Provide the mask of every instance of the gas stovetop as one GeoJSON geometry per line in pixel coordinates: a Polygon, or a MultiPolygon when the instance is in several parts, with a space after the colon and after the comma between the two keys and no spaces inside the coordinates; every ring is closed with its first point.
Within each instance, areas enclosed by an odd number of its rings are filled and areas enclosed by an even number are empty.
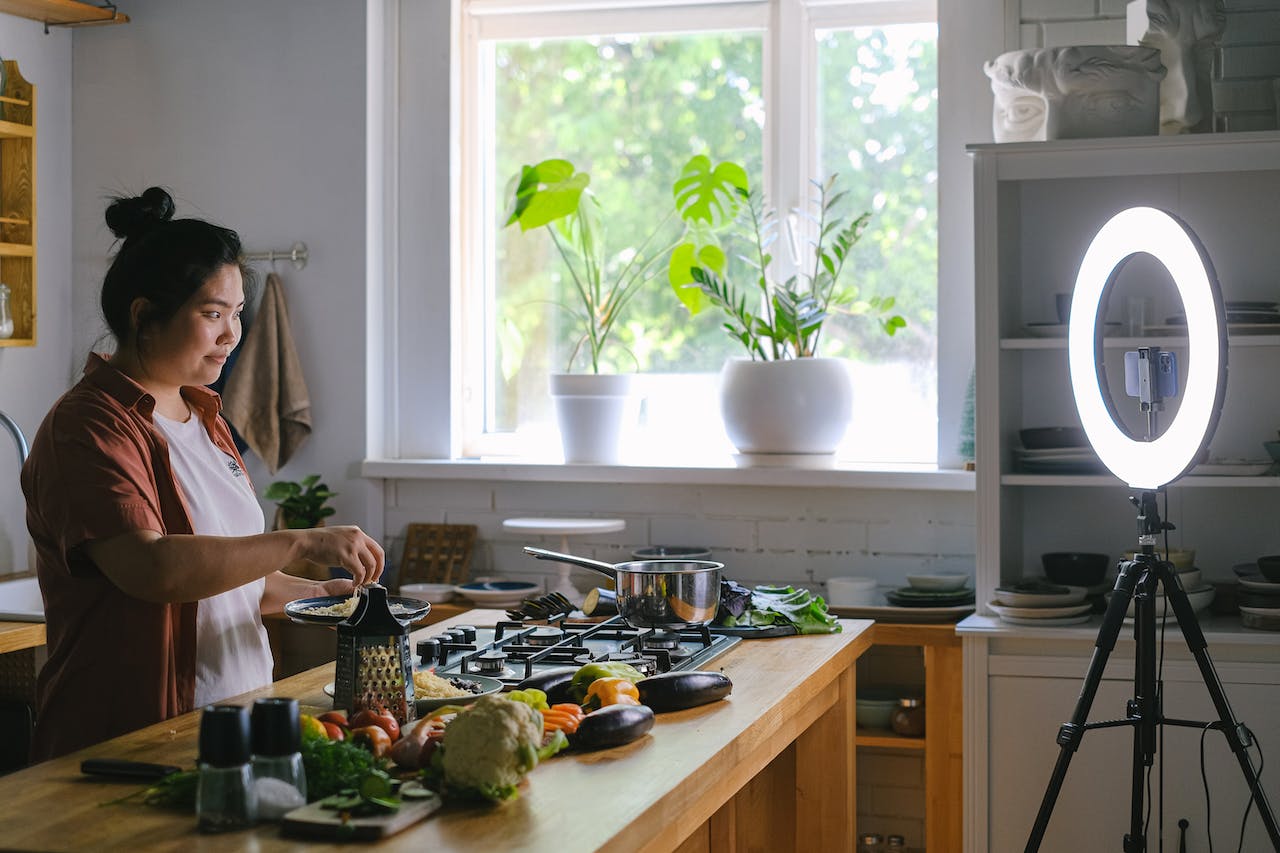
{"type": "Polygon", "coordinates": [[[697,669],[740,642],[740,637],[713,635],[704,627],[671,632],[631,628],[619,616],[600,623],[569,622],[560,617],[536,625],[515,621],[501,621],[494,627],[459,626],[415,643],[423,668],[434,666],[438,675],[484,675],[498,679],[507,685],[515,685],[531,675],[548,669],[604,661],[624,661],[648,675],[671,671],[697,669]]]}

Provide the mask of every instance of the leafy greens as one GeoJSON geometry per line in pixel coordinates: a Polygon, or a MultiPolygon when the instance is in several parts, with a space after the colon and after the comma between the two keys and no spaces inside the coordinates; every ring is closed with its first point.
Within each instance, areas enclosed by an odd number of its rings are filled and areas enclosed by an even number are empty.
{"type": "Polygon", "coordinates": [[[837,633],[841,630],[837,618],[829,613],[824,599],[804,589],[796,589],[790,586],[774,586],[762,585],[749,589],[733,581],[721,580],[720,616],[716,623],[726,627],[757,627],[790,624],[801,634],[837,633]]]}

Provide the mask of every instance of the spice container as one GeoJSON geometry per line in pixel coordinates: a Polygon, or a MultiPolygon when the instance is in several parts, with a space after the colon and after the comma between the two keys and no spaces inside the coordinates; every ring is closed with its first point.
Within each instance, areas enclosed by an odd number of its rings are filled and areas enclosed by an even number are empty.
{"type": "Polygon", "coordinates": [[[923,700],[912,698],[904,698],[899,700],[898,706],[891,715],[890,724],[893,731],[900,735],[910,737],[922,737],[925,733],[925,710],[923,700]]]}
{"type": "Polygon", "coordinates": [[[883,853],[884,849],[883,836],[877,833],[868,833],[860,836],[859,840],[858,853],[883,853]]]}
{"type": "Polygon", "coordinates": [[[218,832],[242,829],[254,824],[257,814],[257,801],[250,762],[249,713],[243,706],[207,706],[202,713],[199,734],[199,775],[196,805],[198,828],[201,832],[218,832]]]}
{"type": "Polygon", "coordinates": [[[293,809],[305,805],[307,788],[304,768],[300,751],[300,727],[299,712],[296,700],[285,698],[265,698],[254,701],[251,716],[252,765],[255,791],[258,802],[258,816],[264,820],[277,820],[293,809]]]}

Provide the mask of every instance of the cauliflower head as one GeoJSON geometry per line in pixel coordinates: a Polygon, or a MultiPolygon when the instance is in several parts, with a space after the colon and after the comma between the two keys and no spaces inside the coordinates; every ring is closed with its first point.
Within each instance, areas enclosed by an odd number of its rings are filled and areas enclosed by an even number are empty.
{"type": "Polygon", "coordinates": [[[517,786],[526,774],[537,765],[543,730],[542,716],[529,705],[495,695],[479,697],[466,711],[459,714],[446,728],[441,753],[445,783],[454,793],[471,793],[490,800],[499,801],[517,797],[517,786]]]}

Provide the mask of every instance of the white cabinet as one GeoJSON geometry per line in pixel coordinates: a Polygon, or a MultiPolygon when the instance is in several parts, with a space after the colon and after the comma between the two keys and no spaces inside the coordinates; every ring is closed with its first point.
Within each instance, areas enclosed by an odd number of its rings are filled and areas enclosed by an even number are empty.
{"type": "MultiPolygon", "coordinates": [[[[1189,224],[1206,248],[1227,300],[1280,300],[1280,133],[1250,133],[971,146],[975,170],[977,550],[978,612],[958,628],[965,639],[966,729],[966,850],[1020,849],[1040,797],[1052,767],[1056,727],[1070,717],[1100,620],[1070,628],[1016,628],[996,621],[986,607],[998,585],[1041,575],[1040,554],[1063,550],[1107,553],[1113,562],[1136,544],[1135,511],[1126,500],[1132,491],[1109,473],[1054,475],[1019,471],[1015,451],[1023,427],[1079,425],[1070,386],[1065,338],[1045,337],[1027,324],[1055,322],[1055,294],[1072,290],[1080,259],[1095,233],[1114,214],[1135,204],[1165,208],[1189,224]],[[1054,645],[1058,675],[1019,670],[1009,644],[1054,645]]],[[[1169,544],[1197,549],[1197,563],[1207,583],[1231,583],[1233,566],[1280,550],[1280,477],[1187,476],[1170,487],[1161,514],[1176,526],[1169,544]]],[[[1237,327],[1228,342],[1229,381],[1221,419],[1208,451],[1214,460],[1268,459],[1262,442],[1276,438],[1280,423],[1280,335],[1237,327]]],[[[1109,300],[1106,319],[1121,325],[1104,343],[1105,363],[1117,410],[1135,438],[1146,432],[1136,401],[1123,396],[1123,353],[1153,343],[1178,353],[1184,375],[1189,364],[1186,341],[1167,329],[1129,338],[1125,329],[1128,296],[1147,299],[1147,323],[1155,327],[1182,308],[1167,273],[1155,259],[1140,255],[1124,266],[1109,300]]],[[[1073,782],[1058,808],[1081,823],[1044,850],[1116,849],[1128,823],[1128,745],[1098,750],[1072,768],[1073,782]],[[1103,820],[1078,821],[1086,802],[1103,820]]],[[[1260,671],[1280,670],[1280,633],[1243,631],[1236,616],[1204,617],[1214,663],[1258,659],[1260,671]]],[[[1227,690],[1237,716],[1256,729],[1273,717],[1279,674],[1260,692],[1258,677],[1227,690]]],[[[1174,786],[1199,791],[1198,736],[1165,738],[1174,786]]],[[[1233,786],[1243,786],[1237,766],[1210,764],[1216,828],[1224,830],[1227,811],[1242,803],[1233,786]]],[[[1177,707],[1179,698],[1205,692],[1193,670],[1185,688],[1169,686],[1168,716],[1197,720],[1212,711],[1208,704],[1177,707]]],[[[1102,697],[1131,694],[1132,665],[1112,663],[1102,697]]],[[[1123,715],[1123,704],[1100,699],[1090,719],[1123,715]]],[[[1280,731],[1271,737],[1260,731],[1271,760],[1280,760],[1280,731]]],[[[1167,632],[1169,649],[1184,647],[1175,622],[1167,632]]],[[[1174,398],[1160,418],[1166,425],[1178,409],[1174,398]]],[[[1266,785],[1274,802],[1280,800],[1280,787],[1266,785]]]]}

